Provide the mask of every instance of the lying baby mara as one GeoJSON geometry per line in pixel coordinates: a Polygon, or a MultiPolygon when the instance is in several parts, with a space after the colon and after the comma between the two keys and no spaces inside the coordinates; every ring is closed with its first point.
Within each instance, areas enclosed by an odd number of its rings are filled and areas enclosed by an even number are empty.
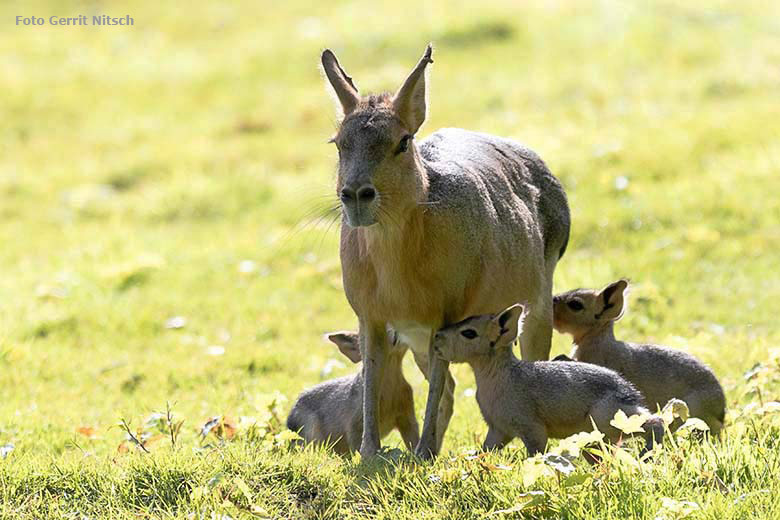
{"type": "MultiPolygon", "coordinates": [[[[331,444],[337,453],[344,454],[359,450],[363,428],[363,380],[362,371],[356,374],[324,382],[305,391],[299,396],[287,419],[287,428],[300,434],[305,442],[331,444]]],[[[419,429],[414,411],[413,390],[403,376],[402,361],[408,347],[400,342],[392,331],[388,336],[390,342],[388,359],[384,370],[380,390],[379,426],[380,436],[384,437],[394,429],[398,430],[407,448],[413,450],[419,439],[419,429]]],[[[353,332],[328,333],[328,339],[337,345],[340,351],[355,364],[361,361],[358,334],[353,332]]]]}
{"type": "MultiPolygon", "coordinates": [[[[586,363],[563,363],[552,361],[528,362],[517,359],[512,352],[512,346],[518,336],[523,316],[523,307],[517,304],[496,315],[475,316],[436,332],[433,344],[436,354],[446,360],[456,363],[468,363],[473,369],[477,386],[476,397],[482,414],[489,427],[483,446],[485,450],[500,448],[516,437],[520,437],[530,456],[542,452],[549,438],[564,438],[579,432],[593,430],[591,420],[608,439],[615,443],[622,433],[609,423],[620,409],[628,416],[649,413],[642,405],[642,397],[637,390],[614,371],[586,363]]],[[[664,433],[663,419],[651,415],[644,425],[646,443],[645,451],[661,440],[664,433]]]]}
{"type": "Polygon", "coordinates": [[[628,282],[621,279],[600,290],[588,289],[577,289],[554,296],[554,326],[557,331],[572,335],[575,346],[572,355],[574,360],[606,367],[619,373],[640,391],[651,410],[662,407],[672,398],[681,399],[687,403],[691,415],[706,422],[712,434],[717,435],[723,427],[725,412],[725,397],[721,386],[711,370],[695,358],[687,353],[657,345],[628,343],[616,339],[613,332],[614,323],[624,314],[625,298],[628,282]]]}

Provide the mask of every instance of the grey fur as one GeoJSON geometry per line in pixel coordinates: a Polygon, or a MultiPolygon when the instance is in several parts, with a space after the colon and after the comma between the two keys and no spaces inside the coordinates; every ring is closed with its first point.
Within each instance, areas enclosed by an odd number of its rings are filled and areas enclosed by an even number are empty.
{"type": "Polygon", "coordinates": [[[673,397],[687,402],[691,416],[704,420],[716,436],[723,426],[725,415],[725,396],[721,386],[711,369],[688,353],[658,345],[629,343],[615,339],[613,330],[614,324],[624,313],[624,294],[628,286],[628,281],[620,280],[599,291],[591,289],[577,289],[557,295],[554,300],[555,316],[555,326],[558,331],[571,334],[574,338],[575,346],[572,357],[576,360],[606,367],[617,371],[637,387],[651,409],[662,407],[673,397]],[[575,299],[584,307],[576,312],[567,305],[575,299]]]}
{"type": "MultiPolygon", "coordinates": [[[[592,429],[591,419],[610,441],[617,441],[622,433],[609,423],[620,409],[628,416],[649,413],[643,405],[640,393],[614,371],[584,363],[547,361],[528,362],[516,359],[511,348],[518,334],[518,319],[522,319],[523,306],[515,305],[496,315],[476,316],[436,332],[434,347],[438,355],[451,362],[467,362],[474,371],[477,387],[477,399],[481,412],[490,429],[483,444],[484,449],[500,448],[515,437],[520,437],[530,456],[543,451],[549,438],[561,438],[592,429]],[[474,337],[464,337],[465,332],[474,337]]],[[[663,420],[657,416],[651,416],[644,424],[646,441],[645,450],[652,448],[653,442],[660,442],[663,436],[663,420]]]]}
{"type": "MultiPolygon", "coordinates": [[[[346,454],[359,449],[363,427],[362,407],[363,397],[363,379],[362,371],[356,374],[324,382],[303,392],[298,398],[286,420],[288,429],[298,432],[306,442],[311,442],[331,444],[337,453],[346,454]]],[[[403,376],[401,364],[408,347],[395,340],[391,346],[380,392],[379,430],[382,438],[397,428],[408,450],[414,449],[419,439],[419,430],[414,408],[412,389],[403,376]]],[[[341,332],[329,334],[328,338],[339,346],[340,351],[355,363],[361,360],[357,333],[341,332]]]]}
{"type": "Polygon", "coordinates": [[[515,141],[460,129],[441,129],[418,143],[413,138],[426,117],[426,67],[433,61],[430,45],[397,94],[366,95],[354,106],[353,93],[340,66],[330,52],[323,53],[323,64],[340,99],[345,116],[334,141],[340,152],[336,193],[342,200],[341,259],[346,297],[359,318],[365,357],[365,427],[361,453],[367,457],[379,450],[376,410],[379,375],[383,371],[385,335],[388,324],[411,341],[410,345],[430,384],[423,431],[416,453],[423,458],[437,454],[452,413],[454,384],[446,363],[431,354],[433,332],[470,315],[497,311],[518,300],[532,305],[523,336],[522,356],[526,359],[548,359],[552,332],[552,273],[568,242],[570,223],[569,209],[563,188],[538,155],[515,141]]]}

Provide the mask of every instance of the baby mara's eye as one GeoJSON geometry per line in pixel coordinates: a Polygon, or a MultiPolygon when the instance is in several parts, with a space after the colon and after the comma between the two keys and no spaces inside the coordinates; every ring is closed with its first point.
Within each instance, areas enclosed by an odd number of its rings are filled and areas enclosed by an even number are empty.
{"type": "Polygon", "coordinates": [[[460,332],[460,334],[464,337],[468,339],[473,339],[477,337],[478,336],[477,332],[473,329],[468,328],[470,329],[465,329],[460,332]]]}
{"type": "Polygon", "coordinates": [[[584,305],[579,301],[577,300],[574,300],[567,302],[567,305],[571,310],[576,311],[580,311],[584,309],[584,305]]]}
{"type": "Polygon", "coordinates": [[[401,153],[406,152],[408,148],[408,144],[412,137],[412,136],[408,134],[403,137],[402,138],[396,150],[395,154],[397,155],[401,153]]]}

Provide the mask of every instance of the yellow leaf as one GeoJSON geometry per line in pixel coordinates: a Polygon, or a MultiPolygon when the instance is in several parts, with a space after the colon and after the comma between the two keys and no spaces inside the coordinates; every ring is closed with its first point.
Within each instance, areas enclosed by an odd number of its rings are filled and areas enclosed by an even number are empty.
{"type": "Polygon", "coordinates": [[[545,495],[543,491],[531,491],[526,493],[521,493],[519,496],[523,501],[519,504],[511,508],[501,510],[497,510],[490,513],[486,516],[490,516],[515,513],[520,512],[527,508],[541,504],[545,499],[545,495]]]}
{"type": "Polygon", "coordinates": [[[604,434],[596,430],[589,432],[581,432],[570,436],[560,441],[558,445],[549,452],[559,454],[567,454],[572,457],[578,457],[582,448],[588,445],[598,443],[602,441],[604,437],[604,434]]]}
{"type": "Polygon", "coordinates": [[[276,433],[275,439],[281,443],[286,444],[303,438],[299,434],[290,430],[284,430],[277,434],[276,433]]]}
{"type": "Polygon", "coordinates": [[[461,478],[461,472],[459,469],[452,467],[442,469],[438,474],[438,476],[443,483],[451,483],[456,481],[461,478]]]}
{"type": "Polygon", "coordinates": [[[522,470],[523,486],[526,488],[531,487],[539,478],[546,477],[554,477],[555,475],[554,470],[545,464],[541,456],[538,455],[527,459],[523,463],[522,470]]]}
{"type": "Polygon", "coordinates": [[[640,465],[638,460],[633,457],[625,450],[616,446],[611,451],[611,459],[614,465],[630,473],[638,470],[640,465]]]}
{"type": "Polygon", "coordinates": [[[656,520],[679,519],[685,518],[700,510],[700,507],[697,503],[689,501],[679,501],[671,498],[663,497],[662,500],[662,504],[656,516],[656,520]]]}
{"type": "Polygon", "coordinates": [[[234,484],[244,496],[249,504],[252,504],[253,500],[251,489],[248,486],[244,480],[237,476],[233,481],[234,484]]]}
{"type": "Polygon", "coordinates": [[[720,231],[701,225],[690,227],[686,232],[686,236],[689,241],[697,243],[710,242],[710,243],[718,241],[721,236],[719,232],[720,231]]]}
{"type": "Polygon", "coordinates": [[[684,401],[674,398],[669,400],[662,410],[661,415],[664,422],[667,426],[673,422],[675,418],[679,418],[683,421],[686,421],[689,417],[689,410],[687,405],[684,401]]]}
{"type": "Polygon", "coordinates": [[[708,426],[703,420],[693,417],[695,418],[689,418],[675,433],[682,437],[688,437],[691,433],[691,432],[696,430],[705,432],[710,430],[708,426]]]}
{"type": "Polygon", "coordinates": [[[250,512],[254,515],[261,517],[265,519],[270,519],[271,517],[267,510],[257,505],[252,505],[250,508],[250,512]]]}
{"type": "Polygon", "coordinates": [[[629,418],[622,410],[618,410],[614,417],[610,422],[610,424],[624,433],[629,434],[641,432],[645,431],[642,426],[646,420],[642,415],[633,415],[629,418]]]}

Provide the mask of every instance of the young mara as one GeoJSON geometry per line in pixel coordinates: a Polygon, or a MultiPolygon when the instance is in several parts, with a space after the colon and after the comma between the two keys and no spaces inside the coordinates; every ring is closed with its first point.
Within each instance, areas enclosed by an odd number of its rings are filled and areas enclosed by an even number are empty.
{"type": "Polygon", "coordinates": [[[571,334],[576,346],[572,356],[575,360],[603,366],[617,371],[638,388],[650,408],[663,407],[672,397],[686,401],[691,415],[705,421],[716,436],[723,426],[725,410],[725,397],[721,386],[713,373],[709,368],[687,353],[656,345],[627,343],[614,338],[613,325],[624,313],[624,294],[628,286],[627,280],[619,280],[601,290],[579,289],[557,295],[554,299],[554,326],[559,332],[571,334]]]}
{"type": "MultiPolygon", "coordinates": [[[[363,378],[362,371],[356,374],[324,382],[302,393],[297,400],[287,419],[287,428],[299,432],[306,442],[334,443],[334,450],[343,454],[359,450],[363,428],[363,378]]],[[[419,439],[418,423],[415,416],[412,389],[402,374],[402,360],[408,348],[399,342],[393,332],[387,335],[392,339],[380,389],[380,404],[379,425],[381,438],[397,428],[409,450],[415,447],[419,439]]],[[[354,363],[361,362],[358,334],[353,332],[337,332],[328,335],[328,339],[337,345],[340,351],[354,363]]]]}
{"type": "MultiPolygon", "coordinates": [[[[628,416],[649,413],[642,405],[641,396],[637,390],[614,371],[583,363],[544,361],[531,362],[518,360],[512,353],[512,345],[517,337],[523,310],[522,305],[515,305],[496,315],[475,316],[438,331],[433,341],[436,354],[451,362],[466,362],[473,368],[477,385],[477,401],[489,428],[483,449],[500,448],[515,437],[520,437],[530,456],[543,451],[549,438],[564,438],[575,433],[592,430],[591,418],[601,432],[612,441],[617,441],[621,433],[609,423],[620,409],[628,416]]],[[[646,451],[663,438],[663,420],[653,415],[645,423],[646,451]]]]}

